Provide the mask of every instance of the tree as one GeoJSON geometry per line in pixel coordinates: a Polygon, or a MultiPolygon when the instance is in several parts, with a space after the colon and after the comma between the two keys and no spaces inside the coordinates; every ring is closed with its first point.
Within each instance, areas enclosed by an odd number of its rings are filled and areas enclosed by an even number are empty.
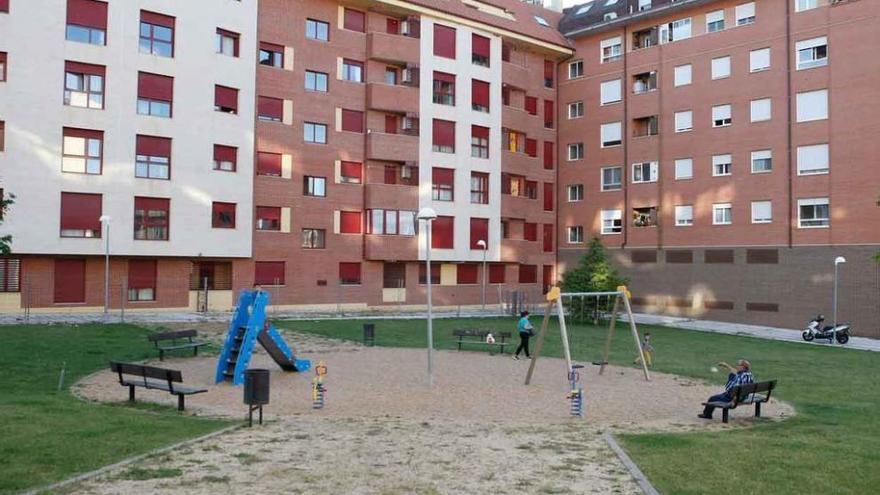
{"type": "MultiPolygon", "coordinates": [[[[0,194],[0,223],[1,225],[7,211],[12,204],[14,204],[15,194],[9,194],[8,196],[0,194]]],[[[6,235],[1,237],[0,238],[0,255],[5,256],[9,255],[11,252],[12,235],[6,235]]]]}
{"type": "Polygon", "coordinates": [[[627,284],[627,280],[619,275],[608,259],[599,237],[593,237],[590,241],[587,251],[582,258],[578,267],[565,273],[561,284],[563,292],[593,292],[614,291],[618,286],[627,284]]]}

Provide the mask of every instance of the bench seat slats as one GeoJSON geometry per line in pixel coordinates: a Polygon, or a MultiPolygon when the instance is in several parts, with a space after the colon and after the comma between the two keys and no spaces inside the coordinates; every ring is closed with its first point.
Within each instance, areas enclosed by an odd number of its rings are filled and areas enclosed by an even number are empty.
{"type": "Polygon", "coordinates": [[[208,342],[195,342],[193,343],[189,343],[165,346],[164,345],[157,347],[162,350],[170,350],[185,349],[199,347],[208,345],[208,342]]]}

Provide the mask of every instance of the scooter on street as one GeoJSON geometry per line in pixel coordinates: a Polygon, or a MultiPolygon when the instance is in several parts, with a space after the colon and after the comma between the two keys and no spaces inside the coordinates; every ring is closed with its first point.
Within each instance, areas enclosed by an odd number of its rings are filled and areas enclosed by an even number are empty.
{"type": "Polygon", "coordinates": [[[836,338],[837,342],[841,344],[847,343],[849,339],[850,324],[839,324],[835,327],[832,325],[824,325],[824,316],[821,313],[811,320],[807,328],[802,332],[802,337],[805,341],[809,342],[815,339],[827,339],[830,343],[836,338]]]}

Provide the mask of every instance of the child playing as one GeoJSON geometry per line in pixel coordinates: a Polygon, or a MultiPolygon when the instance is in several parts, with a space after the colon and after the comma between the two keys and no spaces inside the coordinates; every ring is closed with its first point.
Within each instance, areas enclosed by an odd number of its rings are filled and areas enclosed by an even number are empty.
{"type": "MultiPolygon", "coordinates": [[[[653,367],[652,353],[654,349],[650,343],[651,333],[645,333],[643,340],[641,344],[642,354],[644,355],[645,361],[648,367],[653,367]]],[[[640,363],[640,356],[635,356],[634,364],[640,363]]]]}

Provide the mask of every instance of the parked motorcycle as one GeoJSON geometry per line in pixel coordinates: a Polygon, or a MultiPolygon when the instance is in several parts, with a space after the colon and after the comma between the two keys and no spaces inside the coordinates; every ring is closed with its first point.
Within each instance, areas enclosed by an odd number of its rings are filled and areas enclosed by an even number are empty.
{"type": "Polygon", "coordinates": [[[820,314],[810,322],[807,328],[802,332],[802,337],[805,341],[809,342],[815,339],[826,339],[830,342],[836,337],[837,342],[841,344],[847,343],[849,339],[850,324],[838,324],[836,328],[832,325],[824,325],[824,316],[820,314]]]}

